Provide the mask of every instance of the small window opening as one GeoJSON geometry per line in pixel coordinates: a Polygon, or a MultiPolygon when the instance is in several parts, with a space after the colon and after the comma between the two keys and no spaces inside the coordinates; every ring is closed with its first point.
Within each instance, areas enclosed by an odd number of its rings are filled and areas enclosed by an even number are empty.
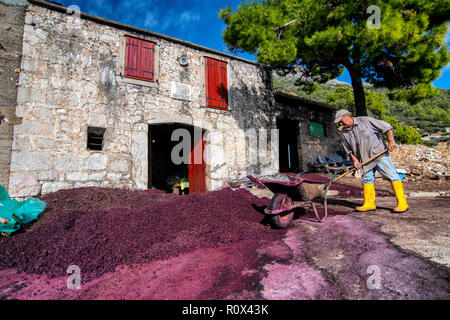
{"type": "Polygon", "coordinates": [[[94,150],[103,150],[103,142],[104,134],[106,129],[105,128],[93,127],[89,127],[88,125],[87,147],[87,149],[94,150]]]}

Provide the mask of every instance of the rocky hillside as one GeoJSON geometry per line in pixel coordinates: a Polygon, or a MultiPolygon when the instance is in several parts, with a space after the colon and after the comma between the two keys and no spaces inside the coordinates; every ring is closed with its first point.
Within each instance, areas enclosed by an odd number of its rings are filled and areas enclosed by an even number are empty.
{"type": "MultiPolygon", "coordinates": [[[[446,128],[450,128],[450,90],[446,89],[439,89],[439,93],[436,97],[421,102],[415,105],[411,105],[404,101],[394,101],[389,99],[387,90],[375,89],[370,85],[366,83],[365,85],[366,91],[376,92],[384,101],[385,116],[397,119],[401,125],[412,128],[417,128],[421,136],[440,133],[442,136],[439,142],[446,142],[450,141],[450,134],[446,132],[446,128]]],[[[329,103],[328,98],[341,88],[351,88],[350,84],[334,79],[320,86],[312,93],[305,92],[295,85],[296,75],[278,76],[274,71],[274,89],[283,92],[296,95],[325,103],[329,103]]],[[[438,142],[428,142],[429,145],[436,145],[438,142]]]]}

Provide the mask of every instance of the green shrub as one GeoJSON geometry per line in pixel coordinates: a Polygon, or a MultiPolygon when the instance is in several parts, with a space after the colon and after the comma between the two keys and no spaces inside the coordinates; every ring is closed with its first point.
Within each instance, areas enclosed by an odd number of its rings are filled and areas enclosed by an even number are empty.
{"type": "Polygon", "coordinates": [[[389,123],[393,126],[395,138],[396,142],[402,144],[422,144],[424,143],[418,131],[412,128],[406,126],[402,126],[398,120],[392,117],[385,117],[384,121],[388,122],[389,123]]]}
{"type": "Polygon", "coordinates": [[[429,141],[423,141],[423,143],[425,146],[432,147],[437,146],[438,142],[439,141],[433,140],[429,141]]]}

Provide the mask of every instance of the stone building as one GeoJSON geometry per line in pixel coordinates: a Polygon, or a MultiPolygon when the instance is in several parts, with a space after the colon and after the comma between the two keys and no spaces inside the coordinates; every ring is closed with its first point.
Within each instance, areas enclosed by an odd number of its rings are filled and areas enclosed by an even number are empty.
{"type": "Polygon", "coordinates": [[[277,125],[279,129],[279,169],[281,172],[294,171],[306,171],[309,169],[308,164],[311,159],[319,155],[327,155],[334,152],[338,149],[337,132],[334,122],[334,114],[336,107],[319,102],[292,95],[279,92],[275,92],[275,110],[277,125]]]}
{"type": "Polygon", "coordinates": [[[281,171],[305,170],[309,156],[334,152],[335,132],[332,122],[334,107],[272,91],[271,71],[262,65],[177,39],[79,12],[49,2],[33,0],[25,1],[0,0],[2,33],[9,35],[0,42],[10,48],[7,66],[5,53],[1,53],[2,69],[7,69],[9,80],[2,76],[1,106],[0,115],[3,119],[0,129],[2,133],[0,167],[1,184],[7,186],[11,197],[25,197],[52,192],[61,189],[88,186],[102,186],[144,189],[153,187],[165,188],[169,177],[174,176],[188,179],[190,191],[199,192],[221,188],[224,180],[244,177],[248,174],[273,175],[281,171]],[[184,155],[181,164],[172,159],[184,155]]]}
{"type": "Polygon", "coordinates": [[[10,168],[11,150],[13,134],[13,125],[20,123],[15,116],[15,109],[17,102],[17,84],[19,76],[21,61],[22,44],[26,1],[8,1],[2,0],[0,3],[0,99],[0,184],[8,188],[10,168]]]}

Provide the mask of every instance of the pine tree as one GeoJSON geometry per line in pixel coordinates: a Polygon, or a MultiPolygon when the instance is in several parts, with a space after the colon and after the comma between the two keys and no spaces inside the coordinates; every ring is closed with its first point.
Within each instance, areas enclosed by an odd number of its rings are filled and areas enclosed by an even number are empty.
{"type": "Polygon", "coordinates": [[[221,10],[219,16],[227,26],[222,37],[231,51],[244,51],[255,54],[259,62],[281,70],[289,71],[300,65],[302,71],[296,84],[312,90],[320,83],[324,83],[341,75],[346,68],[350,74],[354,96],[354,103],[357,116],[367,115],[366,101],[363,83],[363,79],[377,87],[384,87],[392,90],[390,98],[403,99],[415,103],[438,93],[431,83],[440,76],[440,70],[449,62],[449,55],[445,43],[446,25],[450,16],[450,0],[349,0],[264,0],[260,2],[252,0],[239,4],[235,12],[229,7],[221,10]]]}

